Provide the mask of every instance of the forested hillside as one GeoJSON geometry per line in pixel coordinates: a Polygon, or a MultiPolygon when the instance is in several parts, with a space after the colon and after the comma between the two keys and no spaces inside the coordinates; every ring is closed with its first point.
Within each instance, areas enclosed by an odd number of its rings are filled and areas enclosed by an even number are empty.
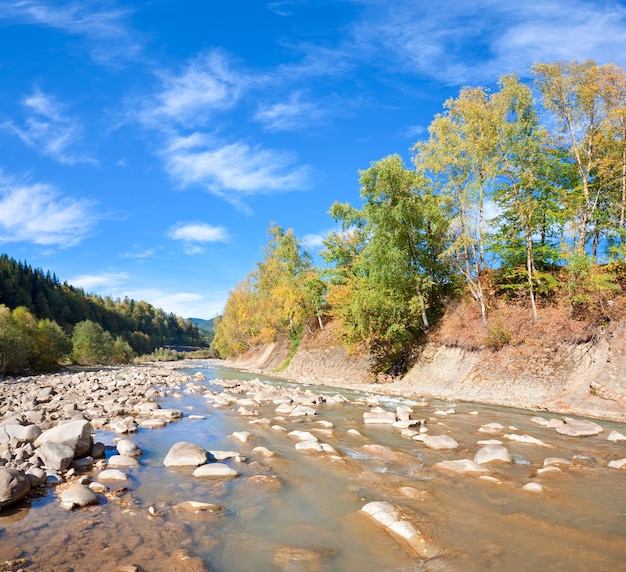
{"type": "Polygon", "coordinates": [[[34,331],[44,330],[49,333],[60,343],[59,355],[67,355],[73,350],[69,339],[82,329],[84,335],[91,338],[90,346],[85,351],[94,351],[97,346],[111,345],[111,352],[115,354],[113,346],[117,343],[117,354],[104,359],[101,355],[100,363],[111,361],[126,361],[134,355],[148,354],[158,347],[166,344],[190,346],[203,346],[203,338],[197,327],[189,321],[168,313],[145,302],[128,299],[119,300],[87,294],[81,289],[59,281],[56,275],[32,267],[2,254],[0,258],[0,361],[0,371],[19,371],[26,362],[36,370],[46,369],[54,365],[55,359],[49,356],[42,361],[38,358],[28,361],[23,356],[17,360],[16,352],[28,345],[40,346],[46,343],[55,345],[49,338],[37,340],[34,331]],[[16,339],[17,334],[26,334],[34,328],[33,332],[23,340],[16,339]],[[8,362],[16,362],[15,366],[7,367],[8,362]],[[83,324],[76,332],[76,324],[83,324]]]}
{"type": "Polygon", "coordinates": [[[352,347],[364,349],[375,356],[378,370],[395,373],[405,371],[423,342],[436,331],[440,316],[454,306],[460,333],[464,321],[471,323],[470,341],[457,337],[454,343],[498,348],[511,343],[523,343],[523,336],[532,336],[533,328],[545,332],[549,319],[563,331],[581,330],[558,321],[584,322],[588,336],[624,316],[623,284],[626,273],[626,74],[621,67],[584,62],[537,64],[532,68],[532,82],[524,83],[515,75],[501,77],[497,92],[480,87],[465,87],[456,98],[450,99],[428,127],[428,136],[414,145],[411,168],[397,155],[387,156],[360,173],[361,207],[335,202],[329,212],[339,227],[324,239],[324,267],[316,269],[294,233],[273,225],[263,259],[252,273],[232,291],[216,331],[215,348],[224,356],[288,335],[296,346],[303,327],[322,327],[326,318],[340,321],[343,339],[352,347]],[[516,310],[502,312],[503,305],[516,310]]]}

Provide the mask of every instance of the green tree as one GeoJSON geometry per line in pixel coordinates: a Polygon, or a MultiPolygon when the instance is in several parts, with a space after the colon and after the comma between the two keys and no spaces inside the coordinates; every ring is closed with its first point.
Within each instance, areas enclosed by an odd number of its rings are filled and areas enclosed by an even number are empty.
{"type": "Polygon", "coordinates": [[[97,365],[113,363],[113,339],[109,332],[104,331],[102,327],[98,324],[89,320],[85,320],[77,324],[74,329],[72,337],[73,349],[71,353],[72,362],[82,365],[97,365]]]}
{"type": "Polygon", "coordinates": [[[486,231],[485,208],[487,196],[497,174],[497,125],[496,114],[492,100],[488,93],[481,88],[464,88],[458,98],[446,101],[444,113],[437,115],[429,127],[429,139],[414,146],[416,168],[430,179],[441,194],[446,196],[451,206],[448,246],[442,256],[463,275],[473,296],[480,304],[483,323],[487,324],[487,307],[485,287],[482,278],[488,267],[485,254],[486,244],[486,231]]]}
{"type": "Polygon", "coordinates": [[[432,317],[438,314],[443,296],[449,292],[454,280],[446,265],[441,262],[440,256],[444,248],[447,228],[446,205],[441,198],[433,194],[426,181],[418,172],[404,168],[401,157],[393,155],[376,162],[360,175],[362,208],[358,210],[345,204],[335,203],[330,212],[334,219],[342,224],[347,240],[342,240],[336,232],[326,241],[327,249],[321,255],[336,266],[328,295],[333,314],[341,319],[347,339],[354,344],[364,344],[378,354],[383,370],[401,361],[404,349],[430,328],[432,317]],[[360,244],[355,245],[350,242],[353,236],[360,236],[360,244]]]}

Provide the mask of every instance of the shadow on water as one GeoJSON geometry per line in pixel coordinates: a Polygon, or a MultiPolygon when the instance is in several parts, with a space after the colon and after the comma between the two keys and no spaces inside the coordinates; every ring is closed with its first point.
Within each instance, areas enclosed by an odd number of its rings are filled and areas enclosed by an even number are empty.
{"type": "MultiPolygon", "coordinates": [[[[606,432],[596,437],[570,438],[535,423],[531,412],[465,403],[433,403],[414,409],[415,417],[425,419],[429,434],[452,436],[459,444],[456,450],[432,450],[389,426],[363,424],[363,412],[368,409],[362,394],[311,387],[315,393],[346,395],[352,402],[342,405],[320,404],[316,416],[294,418],[277,415],[273,403],[257,406],[259,416],[247,417],[237,414],[237,405],[219,407],[206,398],[205,391],[224,391],[216,380],[251,381],[259,376],[208,365],[186,371],[206,374],[201,391],[177,393],[161,400],[161,407],[182,409],[186,416],[160,429],[140,429],[129,437],[144,450],[139,467],[128,469],[130,481],[110,487],[99,506],[68,512],[60,507],[55,491],[0,514],[0,560],[20,560],[20,568],[47,571],[118,570],[120,566],[133,565],[144,571],[207,570],[228,572],[261,571],[452,571],[619,570],[626,561],[626,493],[624,472],[607,468],[608,461],[626,456],[625,444],[608,442],[605,435],[612,430],[625,431],[618,423],[601,422],[606,432]],[[359,511],[365,503],[381,500],[391,502],[426,537],[444,548],[442,557],[426,562],[359,511]],[[170,447],[178,441],[190,441],[210,451],[234,451],[246,459],[221,461],[238,471],[237,478],[217,480],[194,478],[191,468],[165,468],[162,461],[170,447]],[[433,470],[435,463],[455,459],[473,459],[481,439],[500,439],[513,456],[513,463],[490,463],[490,480],[433,470]],[[336,450],[336,455],[297,451],[288,430],[308,431],[336,450]],[[547,457],[563,457],[572,462],[550,473],[537,474],[547,457]],[[545,443],[545,447],[506,440],[509,433],[532,435],[545,443]],[[212,509],[199,512],[180,510],[186,501],[208,503],[212,509]],[[505,428],[489,434],[479,431],[484,424],[500,422],[505,428]],[[232,437],[234,431],[249,431],[253,436],[245,444],[232,437]],[[521,489],[531,481],[544,485],[540,494],[521,489]],[[270,459],[253,449],[261,445],[277,454],[270,459]]],[[[118,435],[98,430],[94,437],[112,448],[118,435]]],[[[387,410],[410,401],[385,398],[382,404],[387,410]]],[[[272,385],[286,385],[283,381],[260,377],[272,385]]]]}

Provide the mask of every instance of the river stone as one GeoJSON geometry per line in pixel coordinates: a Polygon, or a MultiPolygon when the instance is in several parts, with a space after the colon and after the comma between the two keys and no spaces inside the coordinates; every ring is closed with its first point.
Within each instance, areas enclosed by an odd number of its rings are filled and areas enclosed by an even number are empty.
{"type": "Polygon", "coordinates": [[[291,414],[295,408],[295,406],[293,406],[288,403],[281,403],[275,410],[276,413],[280,415],[284,414],[287,415],[291,414]]]}
{"type": "Polygon", "coordinates": [[[139,423],[139,427],[152,429],[157,428],[161,428],[166,426],[166,421],[160,418],[153,418],[151,419],[147,419],[143,420],[139,423]]]}
{"type": "Polygon", "coordinates": [[[62,471],[67,470],[74,457],[74,450],[69,446],[64,444],[52,442],[45,442],[37,449],[36,453],[42,461],[45,467],[58,471],[62,471]]]}
{"type": "Polygon", "coordinates": [[[623,435],[623,434],[616,431],[612,431],[607,438],[607,440],[614,442],[622,441],[626,441],[626,436],[623,435]]]}
{"type": "Polygon", "coordinates": [[[59,425],[43,432],[35,441],[35,446],[40,447],[45,443],[56,443],[66,445],[72,448],[74,457],[79,457],[89,453],[92,445],[92,425],[86,420],[76,420],[59,425]]]}
{"type": "Polygon", "coordinates": [[[311,451],[322,452],[323,450],[322,446],[316,439],[315,441],[311,440],[307,440],[301,441],[295,444],[295,449],[303,451],[311,451]]]}
{"type": "Polygon", "coordinates": [[[468,459],[456,460],[442,461],[433,465],[432,470],[439,470],[448,471],[456,473],[481,473],[488,472],[488,469],[468,459]]]}
{"type": "Polygon", "coordinates": [[[568,417],[563,417],[564,424],[555,428],[557,432],[564,435],[577,437],[582,436],[593,436],[598,434],[603,431],[603,428],[599,425],[591,421],[585,420],[579,420],[568,417]]]}
{"type": "Polygon", "coordinates": [[[438,436],[426,435],[422,441],[427,448],[438,450],[452,450],[456,449],[460,446],[453,438],[446,435],[436,435],[438,436]]]}
{"type": "Polygon", "coordinates": [[[515,434],[507,434],[503,436],[510,440],[517,442],[536,445],[546,447],[552,447],[552,446],[532,436],[525,434],[521,435],[515,434]]]}
{"type": "Polygon", "coordinates": [[[139,466],[139,462],[135,458],[125,455],[112,455],[108,460],[108,466],[113,467],[135,467],[139,466]]]}
{"type": "Polygon", "coordinates": [[[195,513],[204,512],[219,512],[223,509],[221,506],[216,504],[197,501],[184,501],[177,505],[176,508],[185,512],[195,513]]]}
{"type": "Polygon", "coordinates": [[[505,429],[505,427],[499,423],[495,422],[483,425],[478,429],[479,432],[490,433],[495,433],[505,429]]]}
{"type": "Polygon", "coordinates": [[[294,417],[301,416],[313,416],[317,414],[317,412],[315,408],[305,405],[297,405],[291,412],[289,415],[294,417]]]}
{"type": "Polygon", "coordinates": [[[76,506],[82,507],[86,506],[99,504],[99,495],[88,487],[88,486],[80,484],[74,484],[62,492],[60,496],[62,503],[69,508],[76,506]]]}
{"type": "Polygon", "coordinates": [[[153,414],[157,417],[169,420],[179,419],[183,417],[183,411],[179,409],[159,409],[158,411],[154,411],[153,414]]]}
{"type": "Polygon", "coordinates": [[[232,437],[245,444],[249,441],[252,436],[251,432],[245,431],[236,431],[232,433],[232,437]]]}
{"type": "Polygon", "coordinates": [[[140,457],[143,453],[142,449],[135,443],[129,439],[122,439],[116,443],[116,448],[119,454],[130,457],[140,457]]]}
{"type": "Polygon", "coordinates": [[[33,466],[27,470],[26,475],[30,482],[32,488],[41,485],[45,483],[47,479],[47,474],[42,468],[33,466]]]}
{"type": "Polygon", "coordinates": [[[543,492],[544,488],[542,484],[535,482],[530,482],[522,487],[522,490],[529,491],[527,492],[539,493],[543,492]]]}
{"type": "Polygon", "coordinates": [[[220,478],[236,477],[239,473],[227,465],[220,463],[213,463],[202,465],[195,469],[192,474],[193,477],[220,478]]]}
{"type": "Polygon", "coordinates": [[[204,465],[208,459],[208,454],[206,450],[194,444],[186,442],[178,442],[171,447],[163,462],[165,467],[178,466],[195,466],[204,465]]]}
{"type": "Polygon", "coordinates": [[[387,411],[379,407],[375,407],[370,411],[363,413],[363,419],[365,424],[393,424],[397,421],[395,412],[387,411]]]}
{"type": "Polygon", "coordinates": [[[215,450],[208,451],[208,456],[210,461],[217,460],[215,461],[220,461],[233,458],[234,459],[240,458],[241,454],[235,451],[215,450]]]}
{"type": "Polygon", "coordinates": [[[97,477],[99,481],[105,482],[110,481],[127,481],[128,479],[127,474],[117,469],[107,469],[99,473],[97,477]]]}
{"type": "Polygon", "coordinates": [[[299,430],[295,430],[288,433],[288,436],[293,437],[301,441],[317,441],[318,439],[312,433],[305,431],[299,430]]]}
{"type": "Polygon", "coordinates": [[[115,432],[119,434],[123,434],[137,431],[138,425],[134,418],[131,416],[123,417],[119,416],[112,419],[109,423],[110,429],[115,432]]]}
{"type": "Polygon", "coordinates": [[[512,456],[506,447],[499,445],[487,445],[478,450],[474,458],[474,462],[478,464],[491,463],[489,462],[498,461],[508,463],[512,463],[512,456]]]}
{"type": "Polygon", "coordinates": [[[3,432],[7,434],[9,440],[14,438],[21,442],[27,442],[34,443],[41,434],[42,432],[41,428],[33,424],[27,425],[9,424],[2,427],[0,432],[3,432]]]}
{"type": "Polygon", "coordinates": [[[626,458],[622,458],[622,459],[610,461],[608,464],[608,468],[622,469],[626,468],[626,458]]]}
{"type": "Polygon", "coordinates": [[[0,510],[17,502],[24,498],[30,490],[31,486],[31,482],[23,472],[18,470],[4,467],[0,467],[0,510]]]}

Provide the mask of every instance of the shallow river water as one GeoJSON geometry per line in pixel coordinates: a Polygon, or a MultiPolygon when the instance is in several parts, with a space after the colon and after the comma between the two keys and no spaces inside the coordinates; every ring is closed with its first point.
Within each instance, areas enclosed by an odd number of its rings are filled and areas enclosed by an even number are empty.
{"type": "MultiPolygon", "coordinates": [[[[413,417],[425,419],[429,435],[448,435],[460,443],[457,450],[432,450],[388,425],[364,425],[362,414],[370,409],[362,393],[312,387],[313,392],[331,396],[342,393],[350,403],[317,405],[317,416],[277,418],[276,404],[261,404],[258,417],[241,416],[237,406],[218,407],[201,392],[185,392],[160,399],[161,406],[182,409],[186,416],[160,429],[142,429],[128,436],[145,451],[138,468],[129,469],[130,482],[115,487],[98,506],[69,512],[62,508],[54,491],[0,515],[0,561],[21,559],[21,569],[59,572],[123,570],[128,565],[144,571],[207,570],[228,572],[325,570],[370,572],[395,571],[585,571],[626,570],[626,470],[607,468],[608,462],[626,457],[626,441],[607,441],[611,430],[626,434],[626,426],[599,420],[604,432],[592,437],[566,437],[531,420],[538,413],[476,404],[428,401],[424,403],[380,397],[381,406],[393,412],[398,404],[413,407],[413,417]],[[165,468],[162,461],[172,445],[180,440],[194,443],[208,450],[238,451],[245,459],[224,461],[239,472],[239,477],[222,481],[192,478],[192,468],[165,468]],[[431,542],[442,549],[439,558],[424,560],[359,510],[371,501],[389,501],[431,542]],[[456,474],[432,469],[443,460],[472,459],[484,439],[500,439],[513,456],[513,463],[489,463],[489,480],[470,474],[456,474]],[[310,431],[337,451],[337,455],[296,450],[289,430],[310,431]],[[186,500],[217,504],[215,511],[186,512],[176,507],[186,500]],[[547,457],[571,460],[554,471],[538,474],[547,457]],[[542,441],[545,446],[509,440],[509,435],[530,435],[542,441]],[[238,430],[252,433],[250,441],[244,444],[231,435],[238,430]],[[272,459],[252,451],[259,445],[277,453],[272,459]],[[488,423],[500,423],[505,428],[489,433],[479,430],[488,423]],[[544,486],[540,493],[522,489],[530,481],[544,486]]],[[[224,391],[215,379],[253,379],[252,375],[203,363],[188,372],[202,371],[208,380],[197,383],[213,391],[224,391]]],[[[97,431],[94,438],[110,446],[106,456],[114,454],[115,434],[97,431]]],[[[542,412],[546,421],[560,417],[542,412]]]]}

